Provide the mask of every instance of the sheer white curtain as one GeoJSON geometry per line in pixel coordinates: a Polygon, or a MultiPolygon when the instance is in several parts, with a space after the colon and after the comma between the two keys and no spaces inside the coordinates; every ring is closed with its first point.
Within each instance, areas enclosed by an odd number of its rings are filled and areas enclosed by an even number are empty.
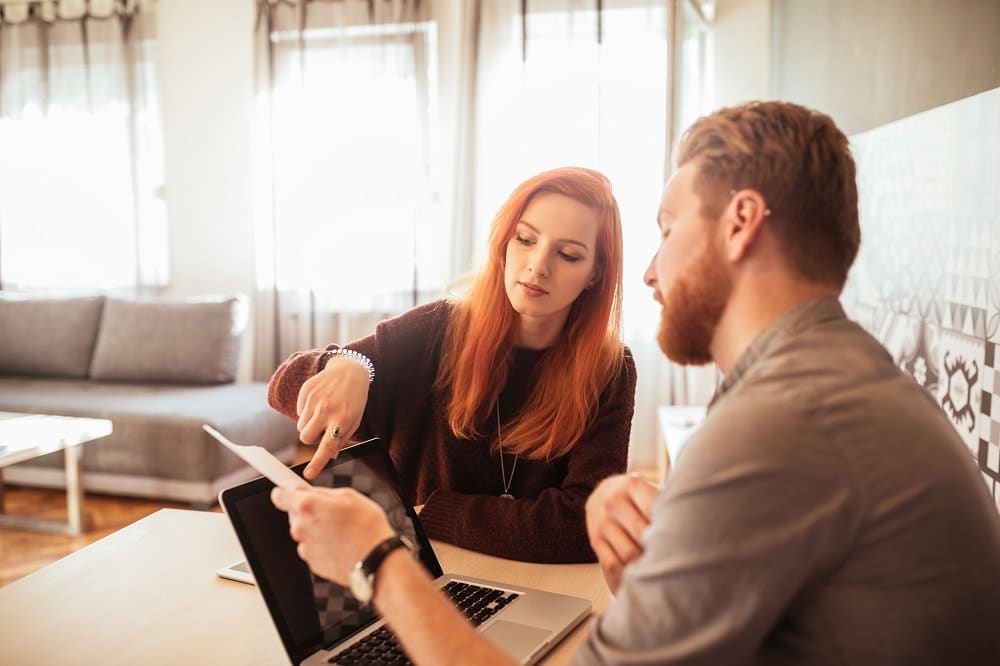
{"type": "MultiPolygon", "coordinates": [[[[677,83],[675,94],[674,132],[678,135],[700,116],[714,109],[711,74],[713,70],[714,44],[708,21],[712,20],[714,4],[708,0],[689,0],[680,4],[678,15],[677,83]]],[[[670,404],[687,405],[707,405],[721,381],[721,375],[715,365],[696,367],[670,364],[668,379],[670,404]]]]}
{"type": "Polygon", "coordinates": [[[418,0],[350,0],[285,2],[260,2],[257,27],[258,109],[256,183],[259,196],[255,203],[258,255],[257,376],[266,377],[291,351],[344,341],[368,333],[376,321],[440,294],[448,277],[448,227],[438,208],[436,114],[436,31],[418,0]]]}
{"type": "Polygon", "coordinates": [[[163,165],[155,71],[155,48],[152,3],[72,2],[0,3],[0,268],[2,288],[102,288],[159,286],[167,281],[166,219],[163,198],[163,165]]]}
{"type": "Polygon", "coordinates": [[[476,110],[476,252],[482,255],[492,214],[518,182],[542,169],[568,164],[594,167],[609,176],[622,212],[625,247],[625,288],[624,319],[626,342],[635,354],[639,375],[632,439],[633,459],[650,464],[656,456],[656,406],[672,402],[669,368],[654,342],[659,310],[642,278],[659,240],[655,220],[663,181],[667,134],[671,36],[673,3],[665,0],[492,0],[481,4],[476,110]]]}

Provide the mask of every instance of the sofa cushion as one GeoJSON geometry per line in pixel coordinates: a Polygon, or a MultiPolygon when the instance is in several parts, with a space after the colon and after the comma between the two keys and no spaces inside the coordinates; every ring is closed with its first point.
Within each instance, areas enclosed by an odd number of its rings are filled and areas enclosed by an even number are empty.
{"type": "Polygon", "coordinates": [[[90,377],[94,379],[151,382],[199,383],[221,383],[235,381],[241,335],[246,323],[245,303],[239,296],[213,300],[154,302],[107,299],[90,368],[90,377]]]}
{"type": "Polygon", "coordinates": [[[0,370],[0,374],[63,377],[85,377],[88,372],[104,301],[104,296],[57,298],[43,298],[12,294],[5,294],[0,297],[0,370]]]}

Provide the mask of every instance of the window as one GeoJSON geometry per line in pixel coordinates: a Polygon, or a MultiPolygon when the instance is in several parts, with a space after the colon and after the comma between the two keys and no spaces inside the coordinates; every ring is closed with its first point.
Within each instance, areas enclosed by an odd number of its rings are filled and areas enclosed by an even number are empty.
{"type": "Polygon", "coordinates": [[[482,254],[486,245],[486,235],[492,215],[517,183],[543,169],[573,164],[597,169],[609,176],[622,213],[625,247],[625,330],[654,331],[659,313],[641,279],[656,241],[655,216],[663,181],[666,139],[668,70],[668,3],[607,0],[599,13],[594,2],[588,9],[566,0],[539,0],[528,3],[529,14],[523,19],[517,11],[509,15],[488,15],[481,38],[484,50],[479,86],[478,167],[475,251],[482,254]]]}
{"type": "Polygon", "coordinates": [[[163,178],[159,115],[155,89],[155,47],[152,39],[136,39],[127,45],[135,60],[126,63],[119,22],[88,20],[89,42],[80,42],[80,23],[3,25],[0,77],[0,260],[0,282],[3,288],[107,288],[164,285],[167,280],[166,214],[162,198],[163,178]]]}
{"type": "Polygon", "coordinates": [[[309,292],[320,311],[357,312],[406,308],[421,298],[418,294],[443,287],[447,267],[448,229],[438,209],[434,127],[436,114],[436,32],[434,23],[416,22],[325,28],[271,36],[275,75],[268,99],[261,99],[260,136],[269,138],[270,152],[259,154],[258,182],[274,184],[258,203],[259,275],[269,278],[279,292],[309,292]]]}
{"type": "Polygon", "coordinates": [[[679,106],[676,126],[679,133],[691,125],[697,118],[713,109],[713,83],[711,76],[713,65],[714,46],[709,27],[704,16],[693,8],[691,3],[683,3],[681,51],[678,75],[679,79],[678,94],[679,106]]]}

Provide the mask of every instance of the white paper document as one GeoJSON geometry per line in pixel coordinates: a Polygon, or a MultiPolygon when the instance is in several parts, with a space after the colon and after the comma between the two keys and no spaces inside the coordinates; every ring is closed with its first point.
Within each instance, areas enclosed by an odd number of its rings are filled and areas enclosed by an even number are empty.
{"type": "Polygon", "coordinates": [[[247,446],[235,444],[209,425],[203,424],[203,429],[256,470],[279,487],[308,487],[310,484],[296,474],[266,449],[260,446],[247,446]]]}

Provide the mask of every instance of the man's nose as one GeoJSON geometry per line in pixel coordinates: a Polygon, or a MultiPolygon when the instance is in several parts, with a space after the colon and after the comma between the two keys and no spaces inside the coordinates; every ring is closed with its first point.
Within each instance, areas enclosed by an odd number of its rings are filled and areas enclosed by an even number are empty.
{"type": "Polygon", "coordinates": [[[656,261],[659,253],[653,255],[644,275],[644,283],[650,287],[655,287],[658,281],[656,266],[656,261]]]}

